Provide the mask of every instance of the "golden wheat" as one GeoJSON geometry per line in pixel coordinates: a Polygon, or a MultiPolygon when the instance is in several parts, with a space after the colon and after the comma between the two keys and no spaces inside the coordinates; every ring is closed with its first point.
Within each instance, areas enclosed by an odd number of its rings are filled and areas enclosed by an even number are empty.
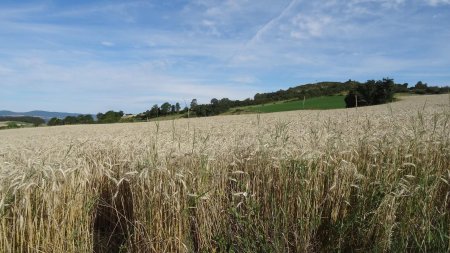
{"type": "Polygon", "coordinates": [[[450,251],[450,207],[450,104],[446,95],[409,97],[397,103],[362,108],[322,111],[300,111],[257,115],[223,116],[160,122],[33,128],[0,131],[0,252],[316,252],[339,251],[450,251]]]}

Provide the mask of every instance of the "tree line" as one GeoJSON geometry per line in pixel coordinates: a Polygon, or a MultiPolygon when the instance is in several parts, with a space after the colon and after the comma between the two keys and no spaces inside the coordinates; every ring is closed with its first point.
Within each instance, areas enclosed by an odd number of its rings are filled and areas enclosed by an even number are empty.
{"type": "Polygon", "coordinates": [[[188,106],[186,103],[183,109],[178,101],[173,104],[166,102],[160,105],[155,104],[147,110],[135,116],[126,118],[123,111],[108,111],[105,113],[98,113],[95,118],[91,115],[68,116],[64,119],[52,118],[47,125],[60,125],[83,124],[127,122],[138,120],[146,120],[154,118],[175,115],[182,115],[182,117],[202,117],[219,115],[234,107],[257,105],[286,100],[296,100],[341,94],[346,95],[345,100],[347,107],[371,105],[384,103],[392,101],[394,93],[433,94],[438,94],[447,93],[449,88],[445,87],[430,86],[420,81],[413,87],[409,87],[408,83],[399,84],[395,83],[393,79],[383,78],[381,81],[370,80],[364,83],[352,80],[344,82],[327,82],[311,83],[273,92],[255,94],[253,98],[249,98],[242,100],[232,100],[228,98],[223,98],[219,99],[215,98],[211,99],[209,103],[199,104],[197,99],[193,99],[188,106]]]}
{"type": "Polygon", "coordinates": [[[84,124],[91,124],[95,122],[93,116],[88,114],[87,115],[69,116],[67,116],[63,119],[58,118],[54,117],[49,120],[47,124],[47,125],[51,126],[62,125],[84,124]]]}
{"type": "Polygon", "coordinates": [[[364,83],[357,83],[356,86],[350,89],[344,100],[347,108],[359,106],[377,105],[393,101],[395,93],[428,94],[443,94],[449,92],[449,87],[445,87],[429,86],[421,81],[417,82],[415,86],[408,88],[408,83],[400,84],[396,84],[393,79],[388,78],[384,78],[377,81],[373,80],[369,80],[364,83]]]}
{"type": "Polygon", "coordinates": [[[369,80],[365,83],[361,83],[357,85],[354,89],[350,90],[344,100],[347,108],[360,106],[364,106],[382,104],[392,101],[395,91],[395,84],[393,80],[394,79],[384,78],[381,80],[376,81],[374,80],[369,80]]]}
{"type": "Polygon", "coordinates": [[[98,113],[96,116],[96,121],[93,116],[89,114],[84,115],[72,116],[68,116],[63,119],[57,118],[55,117],[50,119],[47,125],[51,126],[62,125],[86,124],[103,123],[114,123],[119,122],[121,121],[123,116],[124,116],[124,112],[122,111],[118,111],[118,112],[110,110],[105,113],[98,113]]]}
{"type": "Polygon", "coordinates": [[[385,78],[378,81],[372,80],[362,83],[353,80],[349,80],[345,82],[322,82],[302,85],[290,88],[286,90],[279,90],[275,92],[263,93],[258,93],[254,95],[253,99],[249,98],[242,100],[231,100],[227,98],[218,99],[214,97],[209,103],[203,104],[199,104],[196,98],[192,100],[189,107],[186,105],[182,110],[179,103],[173,105],[168,102],[163,103],[160,107],[158,104],[153,105],[150,109],[142,113],[138,114],[137,118],[143,120],[171,115],[181,114],[185,117],[201,117],[218,115],[225,112],[234,107],[238,107],[263,104],[286,100],[295,100],[340,94],[344,95],[347,94],[346,99],[347,107],[351,107],[356,105],[355,98],[357,98],[359,106],[378,104],[392,101],[394,93],[433,94],[442,94],[448,92],[448,87],[427,86],[427,84],[420,81],[413,87],[409,87],[408,83],[399,84],[395,83],[393,79],[385,78]]]}

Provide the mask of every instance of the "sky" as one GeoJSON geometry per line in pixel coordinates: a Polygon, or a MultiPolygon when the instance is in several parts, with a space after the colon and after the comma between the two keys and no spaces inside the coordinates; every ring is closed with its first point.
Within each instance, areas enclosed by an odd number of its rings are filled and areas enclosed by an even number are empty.
{"type": "Polygon", "coordinates": [[[420,80],[431,85],[450,85],[450,0],[325,0],[321,1],[301,0],[148,0],[108,1],[104,0],[60,1],[53,0],[35,1],[0,0],[0,109],[18,111],[40,110],[91,113],[119,110],[129,113],[143,112],[155,104],[180,102],[183,107],[195,97],[201,103],[207,103],[213,98],[245,99],[257,93],[274,91],[312,82],[380,79],[384,77],[391,77],[398,83],[414,84],[420,80]]]}

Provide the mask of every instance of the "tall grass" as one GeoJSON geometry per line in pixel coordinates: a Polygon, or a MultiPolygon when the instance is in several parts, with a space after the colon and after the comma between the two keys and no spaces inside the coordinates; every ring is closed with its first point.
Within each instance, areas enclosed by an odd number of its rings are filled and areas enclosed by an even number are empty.
{"type": "Polygon", "coordinates": [[[402,108],[375,107],[381,112],[374,114],[362,108],[356,110],[337,112],[339,117],[312,112],[308,114],[291,114],[287,117],[270,119],[260,115],[236,118],[218,117],[213,127],[203,128],[199,125],[204,119],[175,122],[142,124],[143,130],[136,134],[120,127],[102,137],[85,137],[77,130],[106,131],[100,126],[59,128],[66,144],[57,136],[31,134],[39,140],[48,142],[25,146],[29,139],[3,145],[0,151],[0,252],[337,252],[446,252],[450,251],[450,112],[447,107],[427,105],[429,109],[410,108],[397,114],[402,108]],[[234,125],[234,119],[244,120],[244,125],[234,125]]]}

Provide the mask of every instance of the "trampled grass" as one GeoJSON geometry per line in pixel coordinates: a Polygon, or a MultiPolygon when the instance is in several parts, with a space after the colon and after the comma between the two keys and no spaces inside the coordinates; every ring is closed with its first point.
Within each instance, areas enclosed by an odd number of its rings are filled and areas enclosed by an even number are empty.
{"type": "MultiPolygon", "coordinates": [[[[334,96],[327,96],[311,98],[307,99],[304,101],[302,100],[284,101],[259,105],[237,108],[239,112],[240,111],[268,113],[273,112],[291,111],[295,110],[312,109],[336,109],[345,108],[344,96],[340,95],[336,95],[334,96]]],[[[236,107],[230,110],[236,111],[236,107]]]]}
{"type": "Polygon", "coordinates": [[[371,107],[320,111],[299,111],[252,115],[224,116],[143,123],[15,129],[0,131],[0,252],[337,252],[448,252],[450,248],[450,105],[448,95],[408,97],[396,103],[371,107]]]}

